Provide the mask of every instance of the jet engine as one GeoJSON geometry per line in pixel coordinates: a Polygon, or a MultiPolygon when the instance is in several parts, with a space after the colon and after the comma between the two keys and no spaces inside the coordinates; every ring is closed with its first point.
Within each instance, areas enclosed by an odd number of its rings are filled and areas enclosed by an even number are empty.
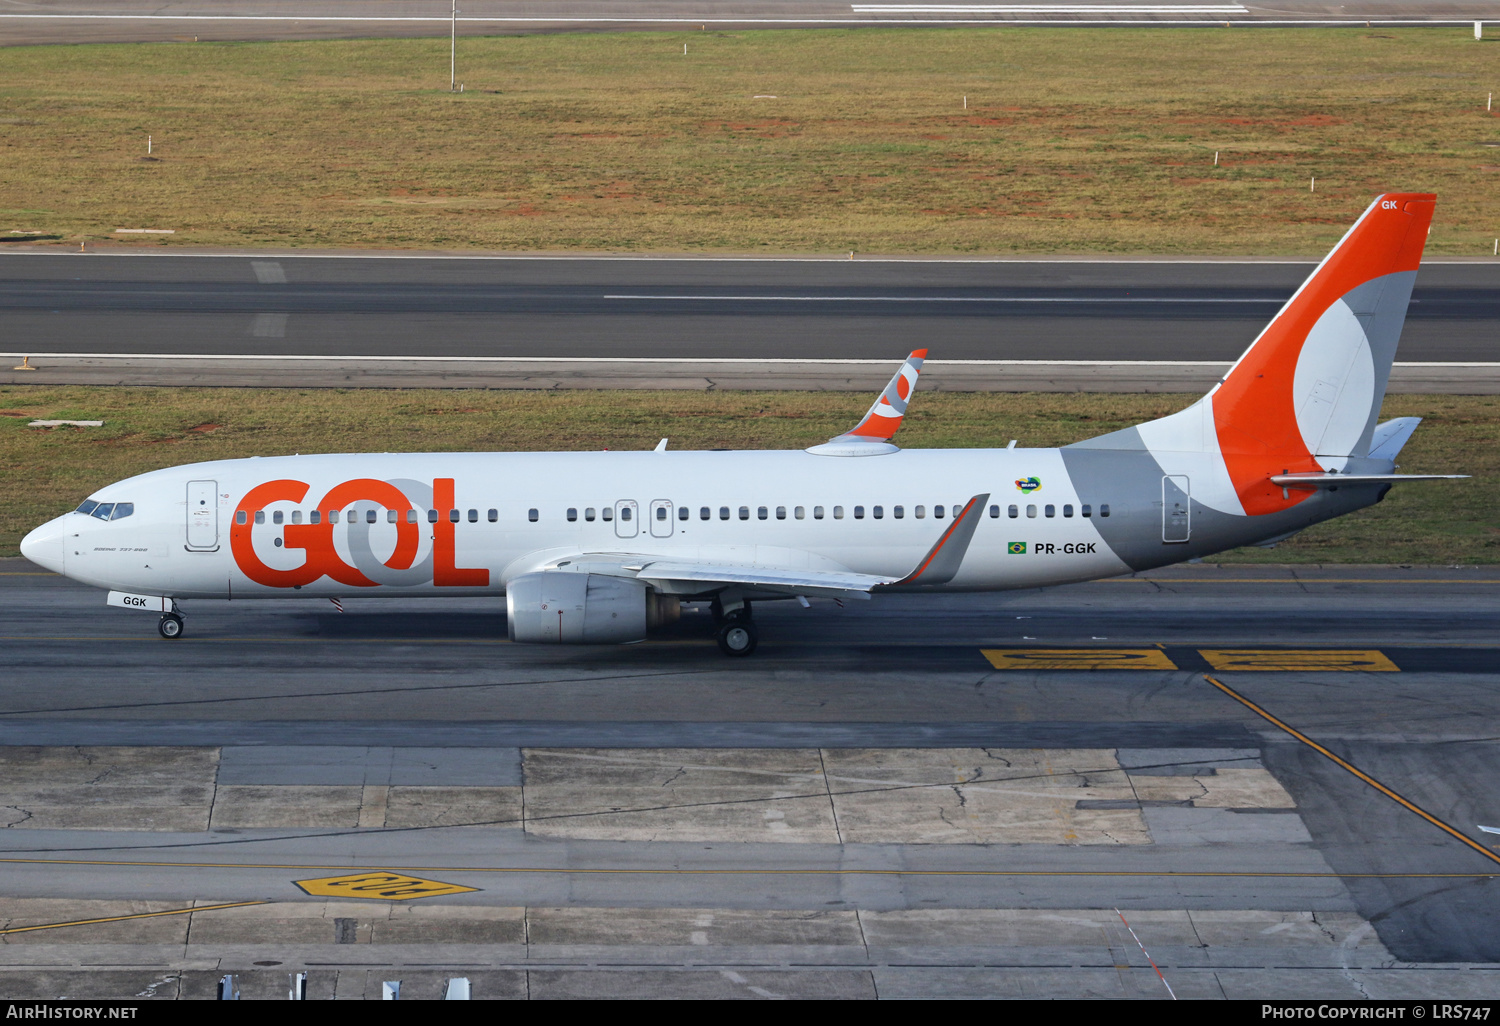
{"type": "Polygon", "coordinates": [[[641,641],[646,637],[647,627],[676,620],[680,612],[680,602],[675,596],[659,595],[642,582],[628,578],[572,572],[543,572],[524,575],[508,582],[506,589],[509,639],[527,643],[607,644],[641,641]]]}

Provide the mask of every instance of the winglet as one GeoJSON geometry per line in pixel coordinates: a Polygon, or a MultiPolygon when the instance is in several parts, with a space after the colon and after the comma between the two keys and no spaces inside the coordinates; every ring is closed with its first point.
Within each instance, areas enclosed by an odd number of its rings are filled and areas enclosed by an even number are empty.
{"type": "Polygon", "coordinates": [[[989,493],[974,496],[954,518],[948,528],[911,573],[885,587],[898,587],[912,585],[935,585],[948,583],[957,575],[989,498],[989,493]]]}
{"type": "Polygon", "coordinates": [[[807,451],[821,455],[874,455],[897,451],[890,440],[901,426],[908,403],[915,389],[922,365],[927,356],[927,349],[912,351],[861,421],[850,431],[835,437],[827,443],[812,447],[807,451]]]}

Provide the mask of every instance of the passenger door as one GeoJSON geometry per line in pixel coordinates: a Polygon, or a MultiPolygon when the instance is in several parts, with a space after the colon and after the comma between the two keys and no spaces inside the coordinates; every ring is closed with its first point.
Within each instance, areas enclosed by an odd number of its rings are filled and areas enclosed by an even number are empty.
{"type": "Polygon", "coordinates": [[[1164,543],[1184,543],[1189,541],[1191,532],[1190,491],[1190,478],[1183,475],[1165,475],[1162,480],[1162,539],[1164,543]]]}
{"type": "Polygon", "coordinates": [[[650,532],[653,537],[662,538],[670,537],[673,532],[673,504],[671,500],[659,499],[652,501],[650,508],[650,532]]]}
{"type": "Polygon", "coordinates": [[[219,545],[217,482],[212,480],[188,481],[186,499],[186,548],[195,551],[215,551],[219,545]]]}
{"type": "Polygon", "coordinates": [[[617,536],[623,538],[632,538],[637,536],[639,530],[638,517],[638,503],[633,500],[618,500],[615,505],[615,528],[617,536]]]}

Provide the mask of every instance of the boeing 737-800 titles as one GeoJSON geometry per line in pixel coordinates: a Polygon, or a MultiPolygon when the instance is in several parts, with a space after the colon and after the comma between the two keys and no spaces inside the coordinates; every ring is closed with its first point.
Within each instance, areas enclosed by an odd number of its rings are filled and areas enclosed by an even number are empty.
{"type": "Polygon", "coordinates": [[[1075,582],[1128,573],[1292,535],[1310,525],[1375,504],[1397,482],[1437,476],[1395,474],[1394,460],[1419,420],[1377,421],[1435,204],[1432,194],[1380,195],[1207,397],[1174,415],[1060,448],[903,450],[892,444],[927,351],[913,352],[861,422],[847,433],[804,451],[689,451],[601,452],[304,455],[211,462],[160,470],[109,485],[23,539],[22,552],[37,564],[108,592],[109,605],[158,613],[163,638],[181,636],[183,600],[506,595],[509,637],[532,643],[625,643],[678,616],[683,601],[712,601],[723,652],[746,656],[757,646],[751,602],[812,597],[867,599],[881,593],[998,590],[1075,582]]]}

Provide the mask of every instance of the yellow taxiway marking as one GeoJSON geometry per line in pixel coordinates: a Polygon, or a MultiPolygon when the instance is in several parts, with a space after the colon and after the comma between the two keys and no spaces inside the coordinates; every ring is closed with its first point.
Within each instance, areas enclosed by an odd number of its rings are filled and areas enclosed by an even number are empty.
{"type": "Polygon", "coordinates": [[[1076,649],[982,649],[982,653],[996,670],[1174,670],[1179,668],[1159,649],[1108,649],[1080,648],[1076,649]]]}
{"type": "Polygon", "coordinates": [[[0,935],[5,935],[76,926],[91,925],[130,920],[189,914],[196,912],[269,904],[264,900],[250,900],[152,912],[131,914],[0,929],[0,935]]]}
{"type": "Polygon", "coordinates": [[[1358,671],[1399,672],[1399,668],[1383,653],[1377,650],[1258,650],[1233,649],[1229,650],[1198,650],[1213,669],[1220,671],[1358,671]]]}
{"type": "MultiPolygon", "coordinates": [[[[962,877],[1022,877],[1221,878],[1370,879],[1457,879],[1500,878],[1500,871],[1451,873],[1439,872],[1349,873],[1329,872],[1261,871],[1088,870],[880,869],[848,868],[750,868],[734,867],[691,869],[672,867],[650,868],[499,866],[495,867],[423,866],[374,871],[384,873],[472,873],[482,874],[670,876],[785,876],[962,877]]],[[[369,874],[373,871],[363,867],[290,864],[161,862],[157,861],[31,859],[11,858],[0,859],[0,864],[71,865],[90,867],[323,871],[369,874]]],[[[181,910],[186,912],[230,906],[226,905],[181,910]]]]}
{"type": "Polygon", "coordinates": [[[380,870],[349,875],[292,881],[305,893],[316,896],[348,897],[389,900],[402,900],[477,891],[476,888],[429,880],[403,874],[380,870]]]}
{"type": "Polygon", "coordinates": [[[1484,856],[1491,861],[1500,864],[1500,856],[1455,828],[1434,816],[1348,762],[1312,740],[1225,684],[1205,674],[1204,679],[1224,693],[1255,713],[1321,754],[1342,768],[1404,807],[1484,856]]]}

